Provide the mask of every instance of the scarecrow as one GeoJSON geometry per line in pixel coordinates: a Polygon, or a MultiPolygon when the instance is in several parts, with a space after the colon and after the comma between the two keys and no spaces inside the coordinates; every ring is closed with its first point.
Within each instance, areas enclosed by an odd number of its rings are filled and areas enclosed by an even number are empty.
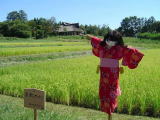
{"type": "Polygon", "coordinates": [[[85,36],[90,40],[91,40],[92,49],[92,53],[96,56],[100,58],[100,64],[98,65],[97,72],[100,70],[99,92],[100,103],[100,107],[101,111],[107,113],[108,115],[108,120],[111,120],[112,118],[112,114],[117,106],[118,104],[117,98],[120,94],[121,96],[121,92],[119,84],[119,73],[123,73],[124,72],[123,67],[119,65],[119,61],[122,60],[122,61],[121,65],[126,66],[131,69],[135,69],[138,65],[142,58],[143,58],[144,54],[137,49],[124,45],[123,39],[121,34],[119,32],[115,31],[109,31],[104,37],[104,39],[101,39],[94,36],[88,35],[85,36]]]}

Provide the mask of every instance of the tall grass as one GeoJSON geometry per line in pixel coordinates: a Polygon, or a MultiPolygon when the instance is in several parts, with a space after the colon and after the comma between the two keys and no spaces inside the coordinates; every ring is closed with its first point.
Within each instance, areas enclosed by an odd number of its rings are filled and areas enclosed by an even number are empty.
{"type": "Polygon", "coordinates": [[[79,51],[90,50],[91,48],[91,46],[87,45],[81,45],[77,46],[73,45],[72,46],[70,45],[66,46],[57,46],[49,47],[51,46],[47,47],[23,47],[3,48],[0,49],[0,57],[12,56],[25,55],[37,54],[46,53],[60,52],[75,51],[79,51]]]}
{"type": "Polygon", "coordinates": [[[86,41],[85,37],[81,36],[77,36],[79,35],[75,36],[51,36],[46,38],[40,39],[27,38],[23,38],[9,37],[0,37],[0,41],[3,42],[10,41],[8,42],[20,41],[18,42],[23,41],[29,41],[27,42],[38,41],[36,42],[41,41],[86,41]]]}
{"type": "Polygon", "coordinates": [[[125,44],[128,45],[139,47],[142,47],[143,49],[146,48],[160,48],[160,41],[158,40],[145,39],[141,39],[130,37],[124,37],[123,39],[125,44]]]}
{"type": "Polygon", "coordinates": [[[39,46],[58,46],[73,45],[85,45],[88,43],[84,42],[60,42],[56,41],[58,42],[0,42],[0,47],[24,47],[39,46]]]}
{"type": "MultiPolygon", "coordinates": [[[[44,89],[47,93],[47,100],[56,103],[61,103],[70,105],[70,104],[98,109],[99,109],[99,100],[98,96],[99,80],[99,75],[95,73],[96,67],[99,61],[96,57],[90,56],[83,57],[68,59],[57,60],[51,61],[41,62],[11,66],[0,68],[0,93],[4,94],[23,97],[23,89],[32,87],[40,89],[44,89]]],[[[149,50],[143,50],[145,56],[142,61],[136,69],[128,69],[126,66],[124,74],[120,75],[120,85],[122,90],[122,94],[119,98],[119,103],[118,112],[123,113],[144,115],[155,116],[160,116],[160,87],[159,89],[160,81],[160,62],[159,49],[153,49],[149,50]]]]}
{"type": "MultiPolygon", "coordinates": [[[[9,38],[3,37],[5,38],[0,37],[0,48],[7,47],[12,47],[23,46],[21,47],[26,46],[24,47],[29,46],[27,47],[34,46],[49,46],[58,45],[60,46],[73,44],[74,45],[81,45],[90,44],[90,42],[88,40],[84,39],[80,39],[81,36],[53,36],[55,37],[50,37],[43,39],[36,40],[34,39],[29,38],[31,39],[14,38],[9,38]]],[[[130,37],[124,37],[123,39],[125,44],[129,45],[138,46],[136,47],[151,48],[160,48],[160,41],[158,40],[143,39],[139,39],[130,37]]],[[[98,37],[102,38],[104,37],[100,36],[98,37]]]]}
{"type": "Polygon", "coordinates": [[[139,33],[137,37],[139,38],[150,39],[156,40],[160,40],[160,33],[151,33],[147,32],[145,33],[139,33]]]}

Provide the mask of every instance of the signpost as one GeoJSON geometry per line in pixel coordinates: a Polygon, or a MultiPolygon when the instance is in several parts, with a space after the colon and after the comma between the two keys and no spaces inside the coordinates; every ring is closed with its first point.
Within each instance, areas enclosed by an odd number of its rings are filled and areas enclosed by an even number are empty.
{"type": "Polygon", "coordinates": [[[34,120],[38,120],[38,116],[37,109],[39,109],[44,110],[45,108],[45,102],[46,98],[45,91],[32,88],[28,88],[24,89],[24,107],[26,107],[34,109],[34,120]]]}

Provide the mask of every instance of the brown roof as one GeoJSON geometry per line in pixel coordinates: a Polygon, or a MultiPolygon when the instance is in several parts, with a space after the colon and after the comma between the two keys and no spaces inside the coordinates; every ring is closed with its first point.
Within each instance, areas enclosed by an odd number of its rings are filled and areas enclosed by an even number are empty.
{"type": "Polygon", "coordinates": [[[79,28],[79,24],[75,23],[76,24],[71,23],[73,24],[66,23],[68,24],[64,23],[61,25],[60,25],[58,30],[56,31],[61,32],[83,32],[83,30],[79,28]]]}

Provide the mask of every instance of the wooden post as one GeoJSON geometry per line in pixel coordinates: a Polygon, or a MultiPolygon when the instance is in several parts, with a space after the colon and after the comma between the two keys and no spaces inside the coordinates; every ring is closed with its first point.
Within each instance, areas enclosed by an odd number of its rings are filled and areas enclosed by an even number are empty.
{"type": "Polygon", "coordinates": [[[44,110],[45,108],[45,104],[46,98],[45,91],[36,89],[34,88],[27,88],[25,89],[24,90],[24,107],[32,108],[34,112],[34,120],[38,120],[38,112],[37,110],[39,109],[44,110]]]}
{"type": "Polygon", "coordinates": [[[38,116],[37,109],[34,109],[34,120],[38,120],[38,116]]]}
{"type": "Polygon", "coordinates": [[[108,120],[112,120],[112,116],[110,115],[108,115],[108,120]]]}

